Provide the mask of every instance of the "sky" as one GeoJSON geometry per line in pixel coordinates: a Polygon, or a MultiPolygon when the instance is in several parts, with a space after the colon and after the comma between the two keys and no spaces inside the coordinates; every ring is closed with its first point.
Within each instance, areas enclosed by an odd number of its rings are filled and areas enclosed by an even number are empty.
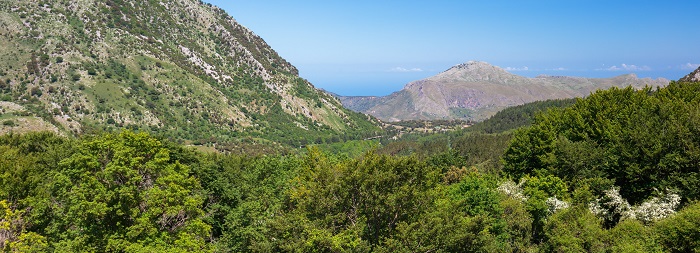
{"type": "Polygon", "coordinates": [[[700,0],[621,1],[577,0],[550,1],[546,0],[487,1],[449,0],[412,1],[364,0],[343,1],[333,0],[204,0],[223,9],[241,24],[260,36],[281,56],[298,68],[301,76],[320,88],[343,95],[386,95],[399,90],[409,82],[433,76],[455,65],[473,60],[484,61],[518,75],[533,77],[541,74],[589,77],[609,77],[631,73],[644,77],[678,79],[700,66],[700,0]]]}

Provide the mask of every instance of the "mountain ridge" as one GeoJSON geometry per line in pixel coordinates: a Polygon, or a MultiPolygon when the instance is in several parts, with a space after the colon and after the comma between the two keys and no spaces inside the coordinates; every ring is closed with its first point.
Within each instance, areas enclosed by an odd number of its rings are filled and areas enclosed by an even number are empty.
{"type": "Polygon", "coordinates": [[[685,76],[680,79],[679,78],[679,82],[700,82],[700,67],[697,68],[697,69],[685,76]]]}
{"type": "Polygon", "coordinates": [[[367,132],[379,131],[378,126],[365,116],[343,108],[337,99],[317,90],[310,82],[298,76],[297,68],[280,56],[261,38],[218,7],[195,0],[167,1],[104,0],[64,1],[26,1],[12,0],[0,2],[0,96],[3,101],[14,104],[12,113],[0,117],[5,123],[0,132],[20,132],[34,129],[26,120],[40,120],[57,128],[59,132],[70,135],[93,131],[127,128],[158,133],[178,140],[203,142],[232,141],[246,137],[297,146],[320,138],[329,140],[333,136],[359,138],[367,132]]]}
{"type": "Polygon", "coordinates": [[[657,86],[666,86],[669,81],[665,79],[638,78],[635,74],[627,74],[609,78],[591,78],[542,75],[532,78],[512,74],[501,68],[484,62],[470,61],[452,67],[434,76],[407,83],[403,89],[387,96],[379,97],[340,97],[341,102],[347,107],[353,110],[369,114],[386,121],[410,120],[445,119],[456,119],[480,121],[507,107],[519,105],[535,101],[576,97],[583,97],[598,89],[604,89],[631,85],[636,88],[641,88],[646,85],[657,86]]]}

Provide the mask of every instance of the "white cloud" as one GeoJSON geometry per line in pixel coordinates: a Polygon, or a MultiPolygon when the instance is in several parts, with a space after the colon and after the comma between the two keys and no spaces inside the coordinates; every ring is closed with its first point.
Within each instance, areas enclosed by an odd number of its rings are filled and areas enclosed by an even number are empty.
{"type": "Polygon", "coordinates": [[[695,64],[691,63],[687,63],[680,66],[680,68],[684,70],[694,70],[700,67],[700,64],[696,63],[695,64]]]}
{"type": "Polygon", "coordinates": [[[504,70],[509,71],[527,71],[530,69],[526,66],[524,66],[520,68],[516,67],[505,67],[504,70]]]}
{"type": "Polygon", "coordinates": [[[651,70],[651,68],[647,66],[640,66],[629,64],[631,65],[625,64],[624,63],[619,66],[615,65],[611,67],[602,69],[598,69],[598,70],[615,71],[647,71],[651,70]]]}
{"type": "Polygon", "coordinates": [[[546,70],[553,71],[566,71],[569,69],[562,67],[557,67],[559,68],[548,69],[546,70]]]}
{"type": "Polygon", "coordinates": [[[422,72],[423,70],[419,68],[411,68],[409,69],[401,67],[396,67],[389,70],[391,72],[422,72]]]}

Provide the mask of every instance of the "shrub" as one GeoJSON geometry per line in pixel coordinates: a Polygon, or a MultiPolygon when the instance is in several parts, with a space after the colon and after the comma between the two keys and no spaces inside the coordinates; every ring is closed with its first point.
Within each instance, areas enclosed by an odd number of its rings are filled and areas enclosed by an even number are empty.
{"type": "Polygon", "coordinates": [[[658,242],[663,246],[665,251],[670,252],[700,252],[700,203],[695,203],[682,210],[675,215],[667,218],[658,222],[655,227],[655,230],[658,237],[658,242]]]}
{"type": "Polygon", "coordinates": [[[34,87],[30,90],[30,94],[33,96],[35,96],[39,97],[43,94],[39,87],[34,87]]]}

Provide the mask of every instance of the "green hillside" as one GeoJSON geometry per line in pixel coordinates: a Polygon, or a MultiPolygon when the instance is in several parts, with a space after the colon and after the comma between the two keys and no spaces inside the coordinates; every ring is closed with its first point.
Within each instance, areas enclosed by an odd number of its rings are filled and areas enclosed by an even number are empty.
{"type": "Polygon", "coordinates": [[[555,100],[537,101],[517,106],[509,107],[498,112],[496,114],[485,120],[477,123],[467,130],[471,132],[480,131],[487,133],[500,133],[511,130],[530,125],[535,117],[539,113],[544,113],[551,109],[567,107],[575,103],[577,99],[572,98],[568,99],[561,99],[555,100]]]}
{"type": "Polygon", "coordinates": [[[371,119],[343,108],[335,98],[317,90],[307,81],[299,77],[297,69],[281,57],[258,36],[238,23],[221,9],[195,0],[177,1],[131,1],[113,0],[67,1],[30,1],[8,0],[0,2],[0,97],[4,102],[1,107],[11,114],[2,117],[13,120],[2,128],[2,132],[22,132],[45,129],[69,135],[113,130],[123,128],[149,132],[188,143],[215,145],[239,144],[244,142],[265,143],[275,146],[298,146],[319,141],[328,142],[369,136],[380,130],[371,119]]]}

